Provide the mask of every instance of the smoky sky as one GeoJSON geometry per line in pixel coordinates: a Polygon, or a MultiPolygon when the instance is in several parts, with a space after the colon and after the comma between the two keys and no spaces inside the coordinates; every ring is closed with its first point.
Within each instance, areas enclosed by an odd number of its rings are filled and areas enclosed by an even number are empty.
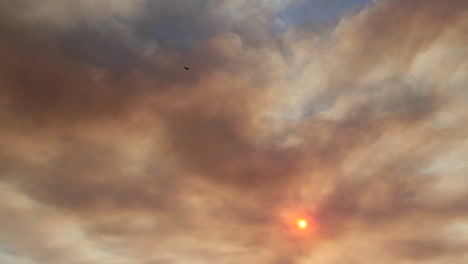
{"type": "Polygon", "coordinates": [[[16,264],[56,263],[155,264],[203,263],[316,264],[411,263],[419,264],[464,263],[468,260],[468,168],[465,161],[468,154],[468,2],[460,0],[401,0],[353,1],[291,0],[265,1],[228,0],[160,1],[156,0],[0,1],[0,262],[16,264]],[[309,220],[309,227],[301,232],[294,224],[300,217],[309,220]]]}

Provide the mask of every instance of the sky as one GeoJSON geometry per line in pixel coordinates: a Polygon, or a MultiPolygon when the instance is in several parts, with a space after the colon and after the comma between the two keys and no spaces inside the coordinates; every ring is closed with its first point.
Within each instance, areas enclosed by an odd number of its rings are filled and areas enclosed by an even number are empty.
{"type": "Polygon", "coordinates": [[[463,264],[468,262],[468,45],[468,2],[463,0],[255,0],[43,0],[0,1],[0,264],[238,264],[463,264]]]}

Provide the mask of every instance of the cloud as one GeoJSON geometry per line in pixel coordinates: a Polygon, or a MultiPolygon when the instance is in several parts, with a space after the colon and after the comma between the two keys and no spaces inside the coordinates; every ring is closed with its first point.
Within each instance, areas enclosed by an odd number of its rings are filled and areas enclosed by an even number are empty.
{"type": "Polygon", "coordinates": [[[468,215],[466,199],[468,192],[463,163],[466,150],[466,75],[466,4],[462,1],[375,1],[356,13],[343,15],[335,27],[319,32],[305,24],[293,27],[281,34],[275,34],[275,13],[292,3],[269,1],[202,1],[166,3],[162,1],[49,1],[40,5],[25,0],[9,5],[0,2],[0,29],[2,33],[0,76],[0,153],[1,213],[0,258],[13,263],[209,263],[376,263],[451,263],[466,258],[466,230],[460,227],[458,239],[451,230],[468,215]],[[314,230],[304,236],[291,229],[289,221],[298,215],[310,218],[314,230]]]}

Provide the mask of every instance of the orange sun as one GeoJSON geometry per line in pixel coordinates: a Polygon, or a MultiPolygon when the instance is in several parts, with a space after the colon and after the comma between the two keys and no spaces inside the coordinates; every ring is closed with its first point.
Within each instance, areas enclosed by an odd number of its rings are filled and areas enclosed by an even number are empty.
{"type": "Polygon", "coordinates": [[[306,220],[304,219],[298,219],[297,221],[297,225],[300,229],[304,229],[307,228],[308,224],[306,220]]]}

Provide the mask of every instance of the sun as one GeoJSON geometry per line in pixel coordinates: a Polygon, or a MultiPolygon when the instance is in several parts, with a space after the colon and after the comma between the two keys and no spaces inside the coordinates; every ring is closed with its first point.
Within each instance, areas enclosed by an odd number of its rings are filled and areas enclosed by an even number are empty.
{"type": "Polygon", "coordinates": [[[306,229],[308,225],[307,221],[304,219],[298,219],[297,222],[297,226],[301,229],[306,229]]]}

